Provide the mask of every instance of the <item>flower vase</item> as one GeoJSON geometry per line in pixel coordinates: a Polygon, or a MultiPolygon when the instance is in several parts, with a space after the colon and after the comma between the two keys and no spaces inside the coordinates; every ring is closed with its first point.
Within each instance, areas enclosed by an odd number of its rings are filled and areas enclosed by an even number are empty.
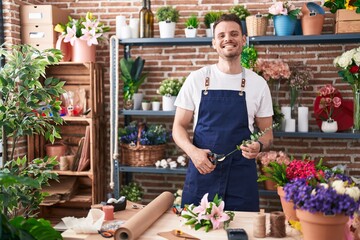
{"type": "Polygon", "coordinates": [[[330,119],[327,120],[322,122],[321,129],[323,132],[328,133],[332,133],[337,132],[338,128],[338,126],[337,121],[334,120],[330,118],[330,119]]]}
{"type": "Polygon", "coordinates": [[[354,98],[354,102],[353,123],[353,132],[355,133],[359,133],[360,131],[360,90],[355,84],[353,88],[354,98]]]}
{"type": "Polygon", "coordinates": [[[176,99],[176,96],[164,96],[163,95],[162,100],[163,111],[173,111],[175,110],[175,106],[174,103],[176,99]]]}
{"type": "Polygon", "coordinates": [[[287,221],[294,220],[292,221],[297,221],[299,220],[296,215],[296,212],[294,207],[294,203],[291,201],[286,201],[285,197],[285,193],[282,186],[281,188],[280,186],[278,187],[277,188],[277,192],[280,198],[281,203],[283,211],[286,217],[287,221]]]}
{"type": "Polygon", "coordinates": [[[322,213],[311,213],[307,211],[303,210],[297,209],[296,214],[300,220],[302,233],[305,240],[330,240],[328,239],[345,240],[345,230],[349,217],[344,214],[339,214],[327,216],[322,213]]]}
{"type": "Polygon", "coordinates": [[[293,35],[293,33],[294,33],[297,20],[295,17],[292,17],[288,15],[277,15],[273,17],[273,18],[275,33],[276,36],[286,36],[293,35]]]}
{"type": "Polygon", "coordinates": [[[271,94],[273,99],[273,103],[277,105],[278,107],[279,103],[279,95],[280,85],[280,81],[278,80],[270,80],[270,86],[271,94]]]}
{"type": "Polygon", "coordinates": [[[96,49],[96,45],[92,44],[94,45],[89,46],[87,45],[87,41],[76,38],[73,45],[71,61],[74,62],[95,62],[96,49]]]}

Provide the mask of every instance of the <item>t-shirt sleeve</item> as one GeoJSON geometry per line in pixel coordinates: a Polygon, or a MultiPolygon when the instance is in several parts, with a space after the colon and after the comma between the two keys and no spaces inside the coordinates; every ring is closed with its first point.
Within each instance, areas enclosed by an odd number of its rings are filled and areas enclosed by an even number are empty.
{"type": "Polygon", "coordinates": [[[256,113],[256,117],[269,117],[274,115],[273,108],[272,99],[269,87],[267,86],[269,85],[265,85],[264,90],[262,96],[260,100],[260,106],[258,112],[256,113]]]}
{"type": "Polygon", "coordinates": [[[194,75],[192,72],[187,78],[184,83],[177,97],[175,102],[175,106],[178,107],[188,110],[193,111],[195,110],[195,104],[193,96],[194,96],[194,88],[193,83],[194,79],[194,75]]]}

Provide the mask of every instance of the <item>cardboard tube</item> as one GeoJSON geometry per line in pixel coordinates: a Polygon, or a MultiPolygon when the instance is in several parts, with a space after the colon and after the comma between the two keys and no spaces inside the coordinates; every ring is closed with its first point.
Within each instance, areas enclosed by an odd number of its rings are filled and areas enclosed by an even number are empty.
{"type": "Polygon", "coordinates": [[[173,193],[168,192],[164,192],[156,198],[151,202],[144,208],[139,212],[132,217],[127,221],[121,227],[116,230],[114,236],[115,240],[125,240],[136,239],[145,231],[162,215],[172,206],[174,199],[173,193]]]}

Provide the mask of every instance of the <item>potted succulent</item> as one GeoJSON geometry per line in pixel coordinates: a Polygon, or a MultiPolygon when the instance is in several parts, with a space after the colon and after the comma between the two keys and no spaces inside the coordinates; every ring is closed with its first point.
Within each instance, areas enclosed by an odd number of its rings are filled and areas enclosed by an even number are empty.
{"type": "Polygon", "coordinates": [[[143,96],[143,94],[138,92],[139,87],[145,80],[147,73],[142,73],[145,64],[145,60],[138,56],[135,60],[131,58],[122,58],[120,61],[121,78],[124,83],[123,87],[124,101],[124,109],[131,109],[138,110],[141,108],[141,104],[143,96]]]}
{"type": "Polygon", "coordinates": [[[151,104],[149,100],[142,100],[142,105],[141,103],[142,107],[142,110],[146,111],[150,110],[150,108],[151,104]]]}
{"type": "Polygon", "coordinates": [[[165,7],[160,7],[156,12],[156,18],[159,23],[160,38],[174,38],[175,34],[175,26],[179,19],[179,11],[175,8],[171,6],[163,6],[165,7]]]}
{"type": "Polygon", "coordinates": [[[35,134],[43,135],[47,140],[54,142],[55,138],[61,138],[55,125],[62,124],[62,119],[59,114],[61,102],[57,100],[64,91],[62,88],[65,83],[53,78],[47,78],[42,81],[39,77],[45,77],[45,68],[49,65],[58,63],[62,59],[61,50],[51,49],[40,51],[28,45],[13,45],[10,49],[0,48],[0,56],[7,60],[5,65],[0,71],[0,90],[2,94],[2,101],[0,111],[0,126],[3,130],[5,138],[11,137],[13,141],[9,159],[0,170],[0,213],[1,224],[0,239],[18,239],[25,236],[29,239],[49,239],[61,239],[61,235],[52,228],[50,222],[40,219],[35,219],[39,209],[39,205],[46,195],[42,191],[42,186],[47,185],[49,180],[57,178],[57,174],[50,171],[58,164],[55,158],[34,159],[30,163],[26,156],[14,158],[15,148],[20,139],[35,134]]]}
{"type": "Polygon", "coordinates": [[[179,92],[185,80],[185,78],[179,79],[170,79],[170,78],[162,81],[160,86],[158,90],[156,91],[162,96],[163,110],[166,111],[174,111],[175,109],[174,103],[179,92]]]}
{"type": "Polygon", "coordinates": [[[151,102],[152,106],[152,110],[155,111],[159,111],[160,109],[160,107],[161,103],[157,97],[154,97],[151,102]]]}
{"type": "Polygon", "coordinates": [[[193,38],[197,36],[197,30],[199,23],[199,21],[196,15],[191,15],[185,22],[185,27],[186,25],[185,32],[185,36],[188,38],[193,38]]]}
{"type": "Polygon", "coordinates": [[[217,12],[213,11],[209,11],[211,12],[207,12],[204,17],[204,23],[206,27],[206,37],[212,37],[213,35],[213,31],[212,29],[214,22],[218,20],[223,13],[220,11],[217,12]]]}
{"type": "Polygon", "coordinates": [[[247,35],[246,21],[245,21],[247,16],[250,16],[250,12],[244,7],[246,6],[238,5],[230,8],[229,12],[238,16],[241,21],[241,23],[242,31],[243,35],[247,35]]]}

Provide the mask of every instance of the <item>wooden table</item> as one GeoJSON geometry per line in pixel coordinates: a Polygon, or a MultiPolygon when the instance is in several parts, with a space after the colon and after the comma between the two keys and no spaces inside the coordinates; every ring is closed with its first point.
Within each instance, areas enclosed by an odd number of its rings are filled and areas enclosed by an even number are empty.
{"type": "MultiPolygon", "coordinates": [[[[196,231],[195,230],[183,225],[185,220],[185,219],[176,215],[170,210],[165,213],[140,236],[139,240],[160,240],[165,238],[158,236],[157,233],[170,231],[174,229],[179,229],[186,233],[190,234],[203,240],[226,240],[227,236],[226,231],[223,229],[212,230],[206,233],[205,231],[201,229],[196,231]]],[[[266,238],[253,238],[253,222],[257,213],[251,212],[235,212],[235,218],[230,224],[230,228],[241,228],[245,229],[250,240],[253,239],[280,240],[277,238],[268,237],[266,238]]],[[[106,239],[97,234],[75,234],[72,230],[68,230],[62,233],[64,240],[102,240],[106,239]]],[[[126,220],[139,211],[139,210],[128,208],[126,210],[115,213],[115,219],[126,220]]],[[[298,231],[287,225],[287,237],[280,239],[289,240],[300,240],[301,236],[298,231]]],[[[267,214],[267,233],[269,233],[270,218],[270,214],[267,214]]]]}

